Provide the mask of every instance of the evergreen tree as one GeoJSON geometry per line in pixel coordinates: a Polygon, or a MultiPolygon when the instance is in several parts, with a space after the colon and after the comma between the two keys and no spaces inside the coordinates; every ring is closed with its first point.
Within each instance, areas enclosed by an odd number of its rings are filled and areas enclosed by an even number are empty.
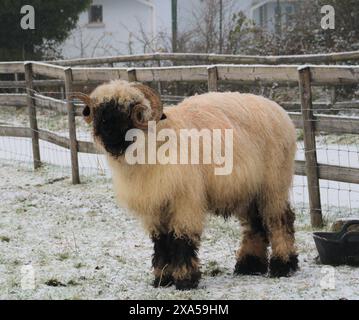
{"type": "Polygon", "coordinates": [[[92,0],[62,0],[58,1],[50,0],[0,0],[0,60],[25,60],[46,58],[49,52],[56,52],[56,47],[67,38],[72,29],[76,27],[79,13],[85,10],[90,4],[92,0]],[[25,15],[19,12],[24,5],[30,5],[34,7],[35,13],[35,29],[31,29],[23,30],[20,24],[21,20],[25,15]]]}

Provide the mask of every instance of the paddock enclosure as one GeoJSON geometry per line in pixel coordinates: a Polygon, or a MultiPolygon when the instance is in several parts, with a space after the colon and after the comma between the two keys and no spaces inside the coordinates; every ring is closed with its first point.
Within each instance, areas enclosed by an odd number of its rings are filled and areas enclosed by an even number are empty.
{"type": "Polygon", "coordinates": [[[81,119],[81,105],[72,101],[71,95],[76,92],[90,92],[97,84],[116,79],[144,82],[156,88],[160,92],[164,102],[170,104],[178,102],[186,96],[207,91],[229,91],[251,92],[266,96],[276,101],[286,109],[298,130],[298,147],[292,196],[295,207],[310,211],[312,227],[322,227],[326,214],[334,208],[354,214],[359,212],[359,99],[359,66],[355,65],[359,59],[359,51],[333,54],[271,57],[198,54],[175,54],[159,53],[139,55],[43,62],[0,62],[0,157],[18,163],[32,163],[35,170],[44,162],[70,175],[74,184],[81,183],[81,176],[90,173],[107,175],[108,171],[103,155],[99,154],[92,143],[89,130],[81,119]]]}

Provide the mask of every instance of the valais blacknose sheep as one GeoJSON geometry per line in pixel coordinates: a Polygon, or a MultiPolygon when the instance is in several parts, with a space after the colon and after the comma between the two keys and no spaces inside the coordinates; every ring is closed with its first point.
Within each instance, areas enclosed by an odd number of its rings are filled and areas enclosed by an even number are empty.
{"type": "MultiPolygon", "coordinates": [[[[153,264],[156,287],[174,284],[177,289],[188,289],[197,287],[201,274],[197,255],[207,211],[226,217],[232,214],[239,219],[244,230],[242,242],[236,256],[235,274],[268,274],[273,277],[288,276],[299,267],[295,246],[294,225],[295,216],[289,205],[289,190],[292,182],[296,144],[296,134],[294,126],[286,113],[278,104],[263,97],[250,94],[230,93],[208,93],[187,98],[177,106],[163,109],[160,97],[154,90],[140,83],[118,80],[98,86],[89,96],[78,96],[86,105],[82,112],[86,121],[92,124],[94,141],[106,154],[112,172],[115,191],[120,204],[132,210],[142,221],[154,244],[153,264]],[[129,164],[124,153],[134,141],[125,141],[126,132],[134,128],[140,129],[148,144],[149,121],[155,121],[157,130],[171,129],[178,133],[182,129],[233,129],[233,171],[227,175],[217,175],[213,172],[217,164],[129,164]],[[267,251],[270,243],[272,249],[270,258],[267,251]]],[[[166,142],[157,141],[157,149],[166,142]]]]}

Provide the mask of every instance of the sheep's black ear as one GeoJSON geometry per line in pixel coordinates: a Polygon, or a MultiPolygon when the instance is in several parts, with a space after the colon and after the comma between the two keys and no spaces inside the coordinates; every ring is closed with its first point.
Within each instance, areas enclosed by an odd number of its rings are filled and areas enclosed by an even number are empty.
{"type": "Polygon", "coordinates": [[[167,119],[166,115],[163,113],[160,119],[160,120],[164,120],[167,119]]]}
{"type": "Polygon", "coordinates": [[[86,105],[82,112],[83,116],[86,117],[90,116],[91,111],[90,110],[89,106],[86,105]]]}
{"type": "Polygon", "coordinates": [[[91,114],[91,110],[89,106],[87,105],[85,105],[84,109],[82,111],[83,117],[85,121],[89,124],[93,121],[93,116],[91,114]]]}

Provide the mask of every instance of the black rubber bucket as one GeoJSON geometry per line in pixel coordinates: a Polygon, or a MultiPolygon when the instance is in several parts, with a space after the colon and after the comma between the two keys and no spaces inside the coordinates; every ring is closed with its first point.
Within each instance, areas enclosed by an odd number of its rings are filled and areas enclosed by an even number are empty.
{"type": "Polygon", "coordinates": [[[359,266],[359,232],[353,231],[348,231],[348,228],[353,225],[359,225],[359,220],[351,220],[346,222],[340,232],[315,232],[313,235],[316,246],[319,253],[320,260],[322,264],[335,266],[340,265],[347,264],[345,265],[359,266]]]}

